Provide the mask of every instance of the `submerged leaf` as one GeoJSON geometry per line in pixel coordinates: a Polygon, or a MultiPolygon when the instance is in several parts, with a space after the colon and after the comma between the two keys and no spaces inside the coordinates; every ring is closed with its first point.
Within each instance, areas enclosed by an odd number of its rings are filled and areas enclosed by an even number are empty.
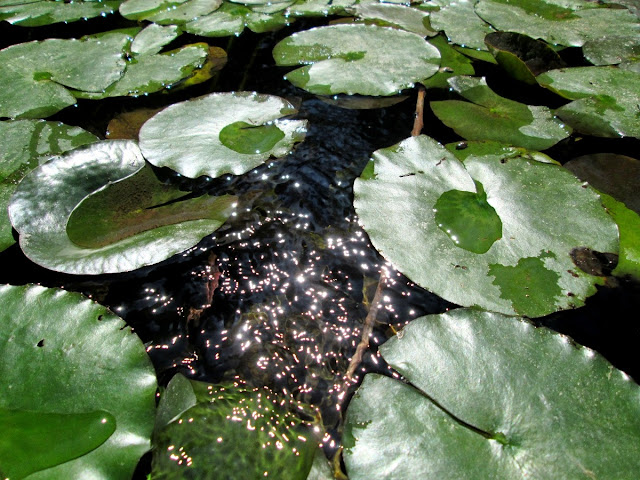
{"type": "Polygon", "coordinates": [[[450,479],[473,478],[512,479],[525,477],[535,479],[566,478],[634,478],[639,466],[640,405],[638,401],[639,387],[592,350],[572,345],[567,338],[547,329],[535,327],[523,320],[471,309],[458,309],[444,314],[422,317],[411,322],[397,335],[380,347],[383,358],[411,384],[369,373],[349,404],[345,423],[344,458],[350,479],[391,478],[427,478],[450,479]],[[393,407],[381,402],[380,398],[394,398],[393,407]],[[465,395],[460,394],[461,385],[465,387],[465,395]]]}

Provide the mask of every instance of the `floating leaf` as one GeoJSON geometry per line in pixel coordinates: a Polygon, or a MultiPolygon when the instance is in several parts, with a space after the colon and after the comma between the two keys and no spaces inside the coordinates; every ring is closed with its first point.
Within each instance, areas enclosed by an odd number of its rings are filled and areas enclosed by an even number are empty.
{"type": "Polygon", "coordinates": [[[565,97],[574,101],[556,110],[555,113],[568,124],[581,133],[605,137],[621,137],[628,136],[640,138],[640,124],[638,120],[640,97],[640,74],[634,72],[613,67],[576,67],[549,71],[538,76],[538,82],[543,86],[565,97]]]}
{"type": "Polygon", "coordinates": [[[65,87],[91,92],[100,92],[119,79],[125,70],[124,50],[131,40],[124,32],[107,32],[109,33],[78,39],[50,39],[14,45],[0,51],[0,84],[13,86],[0,90],[0,117],[36,118],[49,116],[68,106],[75,104],[75,98],[65,87]]]}
{"type": "Polygon", "coordinates": [[[620,68],[640,73],[640,36],[636,35],[631,37],[615,36],[599,38],[596,40],[590,40],[583,45],[583,52],[584,56],[588,61],[597,66],[606,65],[616,65],[620,68]]]}
{"type": "Polygon", "coordinates": [[[114,13],[118,8],[122,0],[75,0],[71,2],[65,2],[58,0],[41,0],[37,1],[17,0],[7,5],[0,4],[0,20],[4,20],[12,24],[28,27],[34,27],[62,22],[72,22],[82,19],[86,19],[114,13]]]}
{"type": "Polygon", "coordinates": [[[62,124],[58,122],[47,122],[43,120],[18,120],[0,122],[0,212],[0,252],[15,243],[12,232],[12,228],[7,212],[10,198],[20,181],[27,173],[52,156],[98,140],[98,138],[83,129],[62,124]]]}
{"type": "Polygon", "coordinates": [[[145,20],[161,24],[183,24],[203,15],[209,14],[216,10],[221,4],[223,0],[126,0],[119,8],[121,15],[128,19],[135,20],[145,20]]]}
{"type": "Polygon", "coordinates": [[[140,132],[140,146],[147,160],[157,166],[167,166],[188,177],[195,178],[202,175],[217,177],[226,173],[240,175],[258,166],[271,157],[280,157],[286,155],[296,142],[302,141],[306,130],[306,121],[285,119],[281,117],[296,114],[296,109],[288,102],[278,97],[247,92],[217,93],[172,105],[159,113],[145,123],[140,132]],[[244,125],[239,129],[239,122],[244,125]]]}
{"type": "Polygon", "coordinates": [[[248,479],[270,478],[307,479],[318,445],[307,423],[299,419],[297,405],[292,402],[286,402],[266,387],[251,389],[233,386],[211,385],[208,389],[208,403],[199,403],[185,411],[180,417],[155,434],[152,477],[160,479],[204,478],[216,478],[236,471],[238,476],[248,479]]]}
{"type": "Polygon", "coordinates": [[[448,89],[450,86],[447,80],[453,76],[460,75],[473,75],[475,72],[470,60],[451,46],[443,36],[438,36],[428,40],[430,44],[434,45],[439,51],[441,56],[441,64],[438,72],[434,75],[420,82],[427,88],[443,88],[448,89]]]}
{"type": "Polygon", "coordinates": [[[131,44],[131,53],[135,55],[145,54],[150,55],[155,54],[161,51],[163,47],[172,41],[180,35],[178,27],[174,25],[162,26],[155,24],[150,24],[138,33],[131,44]]]}
{"type": "MultiPolygon", "coordinates": [[[[30,426],[34,429],[16,431],[17,439],[9,460],[27,459],[27,464],[7,465],[3,456],[0,462],[3,478],[14,472],[17,478],[26,475],[34,479],[57,478],[86,480],[88,471],[95,480],[107,480],[131,477],[140,457],[150,448],[150,437],[154,422],[156,381],[153,367],[139,338],[131,334],[122,320],[107,309],[77,294],[38,286],[0,286],[0,302],[3,306],[0,316],[0,388],[0,416],[7,420],[7,411],[13,428],[30,426]],[[16,448],[21,443],[27,450],[16,448]],[[28,474],[43,469],[40,473],[28,474]]],[[[3,443],[15,434],[3,428],[3,443]]],[[[6,454],[4,447],[0,446],[0,456],[6,454]]]]}
{"type": "Polygon", "coordinates": [[[609,213],[618,225],[620,240],[620,249],[618,262],[611,274],[619,276],[633,276],[636,280],[640,280],[640,215],[636,212],[626,207],[625,204],[606,194],[602,194],[602,200],[609,213]]]}
{"type": "Polygon", "coordinates": [[[348,15],[346,8],[356,4],[356,0],[299,0],[287,9],[287,14],[294,17],[325,17],[331,15],[348,15]]]}
{"type": "Polygon", "coordinates": [[[437,30],[432,29],[429,25],[429,12],[425,12],[415,8],[408,7],[404,5],[397,5],[385,3],[358,3],[348,10],[354,14],[360,19],[370,23],[374,23],[381,26],[390,26],[418,34],[424,37],[431,37],[437,34],[437,30]]]}
{"type": "Polygon", "coordinates": [[[595,293],[594,285],[602,283],[604,279],[584,273],[573,263],[571,251],[579,246],[598,252],[618,253],[618,234],[616,225],[604,210],[596,193],[559,166],[535,161],[529,154],[513,151],[503,156],[504,147],[497,144],[495,152],[477,156],[472,154],[462,163],[433,139],[421,136],[407,139],[395,146],[379,150],[373,154],[373,173],[368,167],[354,186],[356,211],[375,248],[399,270],[419,285],[454,303],[505,313],[534,317],[582,305],[585,298],[595,293]],[[471,230],[465,231],[454,216],[466,207],[474,214],[466,222],[471,230]],[[451,203],[447,197],[455,194],[457,203],[451,203]],[[443,202],[447,210],[442,213],[439,208],[443,202]]]}
{"type": "Polygon", "coordinates": [[[430,103],[432,110],[439,119],[461,136],[470,140],[494,140],[530,149],[545,150],[570,135],[571,129],[553,116],[550,109],[544,106],[531,106],[498,96],[489,88],[484,78],[458,76],[447,80],[452,88],[461,95],[473,103],[455,100],[435,101],[430,103]]]}
{"type": "Polygon", "coordinates": [[[498,30],[521,33],[530,37],[543,39],[549,43],[567,46],[582,46],[586,41],[602,37],[619,35],[632,36],[640,34],[640,24],[636,16],[627,10],[614,4],[573,0],[479,0],[475,5],[475,11],[479,16],[498,30]]]}
{"type": "Polygon", "coordinates": [[[331,95],[340,93],[385,96],[395,95],[405,88],[412,88],[414,83],[430,77],[438,71],[440,55],[436,48],[419,35],[405,31],[370,25],[347,24],[316,28],[297,33],[281,41],[274,47],[273,54],[277,64],[283,66],[306,65],[287,74],[286,78],[296,86],[318,95],[331,95]]]}
{"type": "Polygon", "coordinates": [[[546,43],[521,34],[510,32],[496,32],[489,34],[485,37],[485,42],[496,59],[509,75],[519,80],[532,85],[538,84],[535,77],[539,74],[552,69],[565,67],[565,63],[557,53],[546,43]]]}
{"type": "Polygon", "coordinates": [[[96,274],[128,271],[159,262],[194,245],[221,226],[229,215],[235,197],[204,198],[174,203],[161,207],[156,203],[174,199],[180,193],[136,178],[132,184],[127,179],[140,171],[146,165],[135,142],[115,140],[100,142],[85,148],[72,151],[41,166],[25,177],[18,187],[10,203],[9,212],[14,227],[20,234],[20,245],[25,254],[35,263],[50,269],[67,273],[96,274]],[[68,231],[67,223],[74,210],[86,200],[96,211],[82,209],[87,218],[73,223],[68,231]],[[112,199],[106,189],[104,194],[91,195],[110,185],[111,194],[121,198],[112,199]],[[84,247],[73,242],[69,235],[74,236],[84,247]],[[83,221],[87,221],[85,232],[82,228],[83,221]]]}
{"type": "Polygon", "coordinates": [[[490,33],[495,31],[492,27],[476,14],[474,7],[475,2],[451,0],[432,0],[426,5],[435,5],[439,7],[439,10],[431,12],[430,17],[431,26],[435,29],[444,31],[446,35],[451,42],[464,47],[479,50],[487,50],[484,40],[485,36],[490,33]]]}
{"type": "Polygon", "coordinates": [[[524,320],[471,309],[458,309],[444,314],[422,317],[411,322],[396,336],[380,347],[382,357],[412,384],[369,373],[352,399],[347,411],[344,439],[344,459],[350,479],[391,478],[427,478],[450,479],[472,478],[511,479],[525,477],[535,479],[566,478],[635,478],[639,465],[640,408],[639,387],[592,350],[574,346],[567,338],[547,329],[534,327],[524,320]],[[380,399],[393,397],[393,406],[380,399]]]}

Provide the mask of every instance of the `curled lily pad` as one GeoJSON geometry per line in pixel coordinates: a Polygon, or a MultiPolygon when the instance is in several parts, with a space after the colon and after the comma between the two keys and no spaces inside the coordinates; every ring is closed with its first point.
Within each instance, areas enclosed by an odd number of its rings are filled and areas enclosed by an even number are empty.
{"type": "Polygon", "coordinates": [[[0,422],[3,434],[0,444],[0,471],[3,477],[39,479],[63,478],[68,479],[86,479],[89,471],[96,480],[108,480],[131,477],[140,457],[150,448],[150,438],[154,422],[156,381],[153,367],[139,338],[129,331],[122,320],[107,309],[78,294],[36,286],[6,286],[0,286],[0,301],[3,306],[0,317],[0,388],[3,393],[0,399],[0,422]]]}
{"type": "Polygon", "coordinates": [[[271,157],[280,157],[286,155],[296,142],[302,141],[306,132],[306,121],[281,118],[296,113],[296,109],[287,101],[279,97],[248,92],[216,93],[170,106],[147,121],[140,130],[140,147],[146,159],[155,166],[167,166],[188,177],[194,178],[203,175],[215,177],[228,173],[239,175],[253,169],[271,157]]]}
{"type": "Polygon", "coordinates": [[[0,19],[16,25],[27,27],[33,27],[62,22],[72,22],[82,19],[86,20],[98,16],[105,16],[117,10],[122,0],[76,0],[72,2],[62,2],[58,0],[43,0],[33,1],[17,0],[7,5],[0,3],[0,19]]]}
{"type": "Polygon", "coordinates": [[[475,10],[479,16],[499,31],[517,32],[535,38],[540,38],[552,44],[568,46],[582,46],[586,41],[604,36],[626,35],[631,36],[640,34],[640,24],[636,16],[626,9],[611,3],[590,2],[581,0],[523,0],[516,2],[508,0],[479,0],[475,5],[475,10]]]}
{"type": "Polygon", "coordinates": [[[473,103],[455,100],[436,101],[429,104],[437,117],[461,136],[470,140],[491,140],[503,142],[529,149],[542,150],[550,147],[570,135],[571,129],[554,117],[550,109],[544,106],[531,106],[502,97],[494,93],[488,86],[484,78],[459,76],[450,78],[448,82],[454,90],[473,103]]]}
{"type": "Polygon", "coordinates": [[[0,252],[15,243],[12,232],[12,227],[7,212],[10,198],[22,178],[30,171],[53,156],[83,145],[95,142],[98,138],[86,131],[78,127],[69,126],[58,122],[47,122],[43,120],[17,120],[0,122],[0,212],[0,252]]]}
{"type": "Polygon", "coordinates": [[[426,42],[422,36],[410,32],[372,25],[347,24],[315,28],[294,34],[284,39],[274,47],[273,54],[277,64],[283,66],[306,65],[287,74],[286,78],[296,86],[315,94],[330,95],[342,93],[368,95],[389,96],[398,94],[401,90],[413,87],[414,83],[429,77],[439,70],[440,54],[436,47],[426,42]]]}
{"type": "Polygon", "coordinates": [[[603,209],[597,194],[560,166],[540,162],[514,152],[504,156],[499,154],[469,155],[463,163],[434,140],[420,135],[374,153],[373,163],[356,182],[354,207],[375,248],[399,270],[419,285],[454,303],[505,313],[537,317],[559,310],[580,306],[604,279],[581,271],[573,262],[572,251],[579,247],[599,252],[618,253],[618,233],[616,225],[603,209]],[[459,222],[462,214],[466,222],[459,222]]]}
{"type": "Polygon", "coordinates": [[[348,406],[344,438],[344,459],[350,479],[391,478],[485,479],[616,478],[634,478],[639,466],[640,407],[638,386],[592,350],[574,346],[567,338],[547,329],[534,327],[524,320],[471,309],[458,309],[444,314],[422,317],[413,321],[380,348],[381,354],[411,385],[376,374],[368,374],[348,406]],[[380,398],[393,398],[393,404],[382,402],[380,398]]]}
{"type": "Polygon", "coordinates": [[[35,263],[56,271],[80,274],[96,274],[128,271],[159,262],[198,243],[201,239],[221,226],[229,215],[235,197],[206,198],[174,202],[186,192],[173,191],[150,181],[150,177],[132,177],[146,166],[138,147],[133,141],[102,141],[85,148],[72,151],[41,166],[25,177],[16,190],[9,206],[9,214],[14,227],[20,234],[20,245],[25,254],[35,263]],[[71,222],[72,213],[81,217],[71,222]],[[90,203],[81,209],[83,200],[90,203]]]}
{"type": "Polygon", "coordinates": [[[0,117],[25,118],[35,118],[49,116],[68,106],[76,103],[75,97],[64,87],[90,92],[101,92],[121,77],[125,68],[124,51],[131,39],[125,32],[109,32],[104,34],[78,39],[50,39],[14,45],[0,51],[0,63],[3,67],[0,71],[0,84],[13,86],[0,90],[0,117]]]}
{"type": "Polygon", "coordinates": [[[558,116],[577,131],[590,135],[606,137],[621,137],[628,136],[640,138],[640,124],[638,120],[638,112],[640,84],[640,73],[613,67],[600,66],[602,67],[578,67],[554,70],[542,74],[537,77],[539,84],[574,101],[554,111],[558,116]]]}

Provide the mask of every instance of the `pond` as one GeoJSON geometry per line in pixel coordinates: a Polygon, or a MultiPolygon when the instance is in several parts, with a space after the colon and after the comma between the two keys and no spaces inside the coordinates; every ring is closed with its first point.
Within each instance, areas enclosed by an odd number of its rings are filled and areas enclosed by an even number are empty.
{"type": "MultiPolygon", "coordinates": [[[[195,195],[236,195],[238,204],[225,224],[193,247],[156,264],[128,272],[91,275],[58,273],[30,261],[17,243],[0,253],[3,265],[0,282],[13,285],[37,284],[81,293],[121,316],[145,345],[162,391],[176,374],[210,384],[238,384],[251,388],[264,388],[315,409],[310,417],[322,431],[318,441],[338,476],[347,474],[340,458],[347,407],[366,373],[402,378],[382,357],[377,348],[417,317],[454,311],[460,307],[417,285],[378,253],[354,208],[354,183],[363,173],[374,151],[398,144],[411,135],[416,115],[417,88],[404,89],[405,101],[377,108],[351,109],[348,96],[318,97],[282,78],[291,69],[274,64],[273,47],[293,33],[328,24],[328,18],[300,18],[293,24],[272,32],[256,33],[247,30],[238,36],[214,38],[183,33],[165,47],[165,51],[201,41],[227,51],[226,65],[205,83],[134,97],[84,99],[46,118],[88,130],[99,138],[137,138],[137,130],[118,132],[111,120],[138,109],[157,109],[214,92],[255,92],[283,97],[299,110],[291,118],[308,121],[305,139],[283,158],[271,158],[244,174],[189,178],[163,166],[152,168],[159,180],[195,195]],[[350,365],[363,334],[367,313],[378,306],[366,351],[358,365],[350,365]],[[377,288],[383,271],[382,288],[377,288]]],[[[609,273],[582,307],[539,316],[531,321],[569,336],[575,342],[595,350],[638,382],[640,371],[636,354],[640,333],[636,319],[640,303],[640,283],[629,277],[612,277],[609,273]]],[[[2,46],[49,38],[69,38],[138,25],[115,14],[104,17],[37,27],[0,24],[2,46]]],[[[497,94],[530,105],[562,106],[567,101],[538,85],[525,84],[508,76],[498,64],[475,60],[475,77],[484,77],[497,94]]],[[[561,164],[582,155],[604,152],[637,157],[640,141],[635,138],[608,138],[574,134],[543,151],[561,164]]],[[[426,103],[422,133],[444,144],[453,142],[465,149],[464,139],[435,115],[426,103]]],[[[452,89],[428,88],[427,102],[459,99],[463,97],[452,89]]],[[[577,46],[559,52],[570,65],[587,65],[577,46]]],[[[151,470],[151,454],[144,455],[133,478],[144,478],[151,470]]],[[[426,276],[438,277],[438,265],[420,264],[426,276]]],[[[393,215],[393,209],[386,210],[386,198],[380,198],[379,216],[393,215]]],[[[394,397],[378,399],[383,408],[395,409],[394,397]]],[[[562,220],[565,213],[549,205],[553,217],[562,220]]],[[[244,472],[224,478],[251,478],[244,472]]],[[[183,478],[163,472],[157,478],[183,478]]]]}

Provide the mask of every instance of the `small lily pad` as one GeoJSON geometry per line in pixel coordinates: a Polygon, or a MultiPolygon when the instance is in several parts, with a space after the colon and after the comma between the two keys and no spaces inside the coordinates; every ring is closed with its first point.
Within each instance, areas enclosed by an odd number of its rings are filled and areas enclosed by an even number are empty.
{"type": "Polygon", "coordinates": [[[86,144],[95,142],[99,139],[83,129],[66,125],[58,122],[47,122],[43,120],[17,120],[0,122],[0,212],[0,252],[15,243],[12,232],[12,227],[7,212],[10,198],[22,178],[30,171],[53,156],[86,144]]]}
{"type": "Polygon", "coordinates": [[[306,132],[306,121],[281,118],[296,113],[296,109],[287,101],[278,97],[247,92],[216,93],[170,106],[146,122],[140,130],[140,146],[146,159],[155,166],[167,166],[188,177],[195,178],[202,175],[217,177],[226,173],[240,175],[258,166],[271,157],[280,157],[286,155],[296,142],[302,141],[306,132]]]}
{"type": "Polygon", "coordinates": [[[430,103],[432,110],[439,119],[462,137],[471,140],[491,140],[503,142],[533,150],[545,150],[570,135],[571,129],[553,115],[550,109],[544,106],[531,106],[499,96],[490,89],[484,78],[459,76],[450,78],[448,82],[454,90],[473,103],[456,100],[435,101],[430,103]]]}
{"type": "Polygon", "coordinates": [[[159,53],[163,47],[172,41],[180,35],[178,27],[174,25],[164,26],[154,24],[150,24],[138,33],[131,44],[131,53],[134,55],[147,54],[149,55],[159,53]]]}
{"type": "Polygon", "coordinates": [[[618,254],[618,229],[602,206],[598,194],[557,164],[537,162],[534,156],[520,150],[506,151],[503,144],[483,145],[483,154],[466,156],[464,164],[434,140],[424,135],[407,139],[395,146],[379,150],[373,154],[373,168],[368,167],[354,185],[354,205],[361,222],[377,250],[400,271],[417,284],[456,304],[505,313],[535,317],[582,305],[585,298],[595,293],[595,285],[603,283],[604,279],[581,271],[574,263],[571,252],[580,246],[598,252],[618,254]],[[464,215],[471,218],[463,222],[456,216],[466,209],[464,215]]]}
{"type": "Polygon", "coordinates": [[[541,74],[536,78],[541,85],[565,97],[574,101],[554,111],[557,115],[576,130],[585,134],[606,137],[623,137],[628,136],[640,138],[640,124],[638,120],[638,110],[640,86],[640,74],[635,72],[612,67],[602,66],[600,67],[578,67],[554,70],[541,74]]]}
{"type": "Polygon", "coordinates": [[[524,320],[471,309],[457,309],[444,314],[422,317],[411,322],[397,335],[380,347],[381,354],[410,384],[376,374],[368,374],[349,404],[345,420],[344,459],[351,480],[378,478],[436,478],[445,480],[467,478],[506,479],[525,478],[541,479],[560,478],[634,478],[639,467],[640,406],[639,387],[592,350],[575,346],[565,337],[545,328],[536,328],[524,320]],[[393,405],[381,402],[380,398],[393,398],[393,405]]]}
{"type": "Polygon", "coordinates": [[[0,20],[4,20],[12,24],[28,27],[34,27],[63,22],[67,23],[90,18],[112,14],[117,10],[122,0],[76,0],[72,2],[63,2],[55,0],[21,1],[17,0],[7,5],[0,3],[0,20]]]}
{"type": "Polygon", "coordinates": [[[422,36],[410,32],[372,25],[347,24],[315,28],[294,34],[284,39],[274,47],[273,54],[277,64],[283,66],[306,65],[289,73],[284,77],[296,86],[315,94],[330,95],[343,93],[352,94],[387,96],[396,95],[404,89],[413,87],[414,83],[429,77],[439,70],[440,54],[436,47],[426,42],[422,36]]]}
{"type": "Polygon", "coordinates": [[[20,233],[20,245],[25,254],[37,264],[56,271],[79,274],[98,274],[128,271],[159,262],[194,245],[221,226],[231,212],[235,197],[226,196],[216,199],[206,197],[159,206],[187,193],[164,188],[145,179],[131,178],[146,166],[136,142],[115,140],[100,142],[84,148],[74,150],[43,165],[26,176],[16,190],[9,206],[9,214],[14,227],[20,233]],[[84,200],[89,206],[79,209],[78,217],[68,226],[69,218],[84,200]]]}
{"type": "Polygon", "coordinates": [[[39,286],[6,286],[0,286],[0,371],[0,424],[6,422],[0,442],[0,469],[2,477],[44,479],[56,478],[78,480],[87,478],[88,471],[95,480],[108,480],[131,477],[140,458],[149,448],[155,413],[156,378],[153,367],[139,338],[131,333],[122,320],[107,309],[78,294],[39,286]]]}

